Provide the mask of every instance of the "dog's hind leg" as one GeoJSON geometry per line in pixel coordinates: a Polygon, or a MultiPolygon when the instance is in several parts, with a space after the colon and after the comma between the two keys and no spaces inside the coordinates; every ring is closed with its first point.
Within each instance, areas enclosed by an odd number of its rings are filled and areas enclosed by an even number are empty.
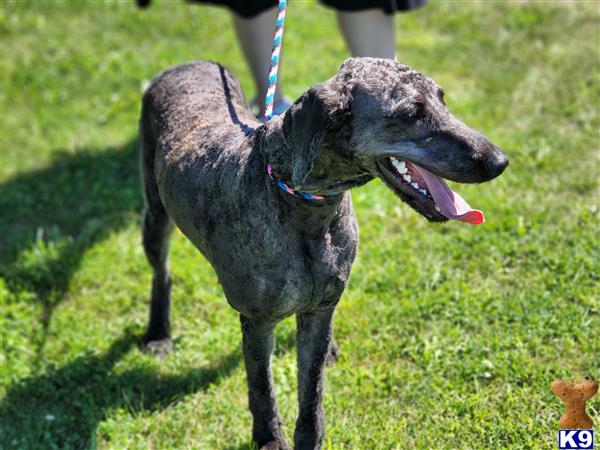
{"type": "Polygon", "coordinates": [[[167,260],[170,233],[172,229],[172,224],[166,215],[157,214],[148,207],[144,213],[143,236],[144,249],[148,260],[153,269],[153,275],[151,297],[150,317],[148,327],[143,341],[149,351],[162,357],[171,350],[170,329],[170,303],[171,277],[168,269],[167,260]]]}
{"type": "Polygon", "coordinates": [[[148,261],[153,269],[150,316],[148,328],[144,338],[144,343],[149,351],[159,356],[163,356],[171,350],[170,327],[170,302],[171,280],[167,260],[170,235],[173,229],[173,225],[165,210],[159,195],[154,172],[155,141],[146,131],[142,122],[140,137],[141,166],[145,203],[145,208],[143,222],[143,246],[148,261]]]}

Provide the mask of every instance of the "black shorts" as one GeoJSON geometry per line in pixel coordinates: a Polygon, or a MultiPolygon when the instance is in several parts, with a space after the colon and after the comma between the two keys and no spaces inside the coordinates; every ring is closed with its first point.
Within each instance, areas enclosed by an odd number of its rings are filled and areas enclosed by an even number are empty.
{"type": "MultiPolygon", "coordinates": [[[[428,0],[319,0],[325,5],[341,11],[359,11],[372,8],[377,8],[381,9],[387,14],[392,14],[397,11],[405,11],[420,7],[428,0]]],[[[277,0],[194,0],[192,1],[203,3],[210,3],[228,7],[242,17],[251,17],[261,13],[277,5],[277,0]]],[[[293,0],[289,0],[289,4],[293,4],[293,0]]]]}

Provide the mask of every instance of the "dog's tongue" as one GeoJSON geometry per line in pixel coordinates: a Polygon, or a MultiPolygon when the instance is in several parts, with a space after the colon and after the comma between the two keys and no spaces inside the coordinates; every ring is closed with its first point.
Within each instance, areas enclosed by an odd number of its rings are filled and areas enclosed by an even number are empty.
{"type": "Polygon", "coordinates": [[[429,191],[442,214],[449,219],[461,221],[474,225],[478,225],[484,222],[484,216],[482,212],[471,208],[465,200],[448,186],[442,178],[437,176],[423,168],[412,163],[412,168],[422,177],[426,184],[429,191]]]}

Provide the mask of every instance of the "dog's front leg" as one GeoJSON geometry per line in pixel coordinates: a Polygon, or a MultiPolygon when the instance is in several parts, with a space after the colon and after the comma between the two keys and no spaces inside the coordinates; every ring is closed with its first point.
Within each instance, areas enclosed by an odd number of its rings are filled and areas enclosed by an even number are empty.
{"type": "Polygon", "coordinates": [[[332,326],[333,308],[323,311],[297,314],[297,341],[298,363],[298,391],[299,411],[294,438],[296,450],[312,449],[320,449],[324,433],[324,412],[322,402],[324,367],[333,332],[332,326]]]}
{"type": "Polygon", "coordinates": [[[252,319],[240,315],[243,338],[243,349],[249,393],[249,405],[253,418],[253,439],[261,449],[276,450],[286,450],[291,449],[282,432],[282,423],[277,410],[276,396],[273,384],[271,368],[271,357],[275,342],[274,331],[275,323],[252,319]]]}

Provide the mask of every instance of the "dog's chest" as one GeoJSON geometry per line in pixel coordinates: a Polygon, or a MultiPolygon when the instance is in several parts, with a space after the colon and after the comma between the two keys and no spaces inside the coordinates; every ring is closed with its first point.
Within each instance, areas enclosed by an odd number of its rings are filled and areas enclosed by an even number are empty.
{"type": "Polygon", "coordinates": [[[335,306],[347,283],[356,251],[356,235],[348,233],[344,230],[324,233],[317,239],[305,239],[305,260],[311,275],[312,289],[310,307],[316,307],[335,306]]]}
{"type": "MultiPolygon", "coordinates": [[[[334,306],[345,288],[356,251],[357,239],[356,226],[353,215],[342,219],[332,227],[327,226],[313,229],[309,232],[292,227],[254,227],[247,237],[234,239],[223,235],[218,241],[228,246],[228,250],[213,248],[213,262],[230,305],[246,316],[266,316],[279,319],[299,311],[334,306]]],[[[232,226],[220,230],[225,234],[232,232],[237,227],[232,226]]],[[[247,233],[248,228],[240,229],[236,232],[247,233]]]]}

